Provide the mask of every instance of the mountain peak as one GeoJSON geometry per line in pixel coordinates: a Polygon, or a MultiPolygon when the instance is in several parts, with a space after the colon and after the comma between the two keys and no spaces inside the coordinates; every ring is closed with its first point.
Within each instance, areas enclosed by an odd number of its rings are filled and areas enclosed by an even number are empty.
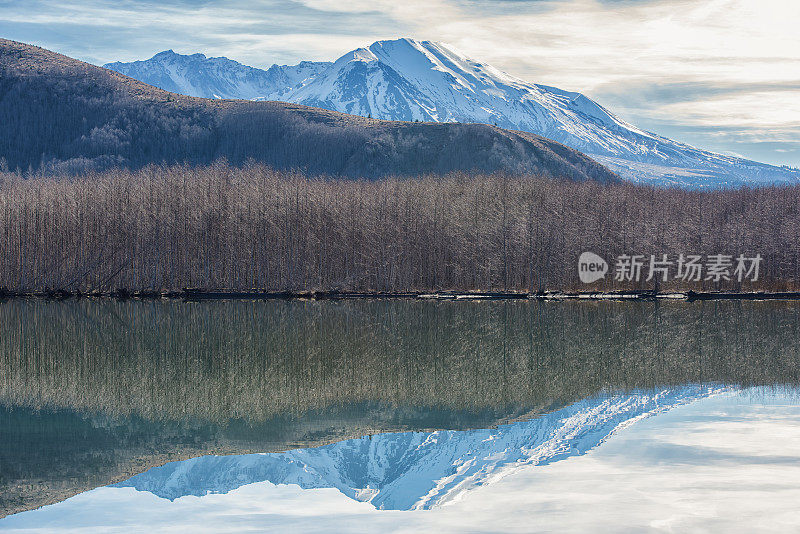
{"type": "Polygon", "coordinates": [[[151,59],[163,58],[175,56],[179,55],[175,53],[173,49],[169,49],[160,52],[154,55],[151,59]]]}
{"type": "Polygon", "coordinates": [[[424,42],[416,39],[404,37],[404,38],[381,40],[376,41],[369,46],[371,50],[375,48],[382,49],[382,48],[389,49],[394,49],[413,48],[418,49],[422,47],[424,42]]]}
{"type": "Polygon", "coordinates": [[[422,40],[406,37],[394,39],[381,40],[376,41],[369,46],[371,51],[374,47],[380,48],[393,49],[413,48],[417,50],[429,49],[446,49],[455,52],[457,52],[453,46],[441,41],[422,40]]]}
{"type": "Polygon", "coordinates": [[[364,62],[369,62],[376,61],[377,57],[373,54],[371,50],[366,48],[358,48],[347,53],[341,56],[334,64],[341,64],[347,62],[357,61],[364,62]]]}
{"type": "MultiPolygon", "coordinates": [[[[203,60],[207,58],[204,54],[200,53],[188,54],[184,54],[176,53],[173,49],[169,49],[158,53],[153,56],[151,60],[161,61],[166,60],[182,59],[186,59],[190,58],[198,60],[203,60]]],[[[221,59],[227,59],[226,57],[221,59]]]]}
{"type": "Polygon", "coordinates": [[[430,56],[432,50],[440,49],[447,50],[446,45],[429,41],[420,41],[410,38],[400,38],[392,40],[379,40],[366,47],[357,48],[339,57],[335,63],[340,65],[344,63],[355,62],[371,63],[377,61],[389,64],[419,62],[421,58],[427,58],[424,63],[430,63],[430,56]]]}
{"type": "Polygon", "coordinates": [[[393,40],[378,40],[368,47],[369,51],[377,57],[382,58],[394,57],[398,59],[418,56],[422,55],[428,57],[432,55],[440,55],[452,57],[456,57],[460,59],[466,59],[464,55],[459,52],[453,47],[445,43],[441,42],[426,40],[418,40],[411,38],[401,38],[393,40]]]}

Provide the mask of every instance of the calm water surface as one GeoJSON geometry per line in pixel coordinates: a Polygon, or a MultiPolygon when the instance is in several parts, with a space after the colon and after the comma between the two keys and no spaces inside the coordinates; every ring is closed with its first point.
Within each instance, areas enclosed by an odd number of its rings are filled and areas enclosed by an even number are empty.
{"type": "Polygon", "coordinates": [[[0,529],[156,530],[187,516],[201,519],[187,530],[220,529],[219,518],[238,518],[221,530],[298,528],[302,530],[387,529],[522,530],[533,528],[529,519],[508,513],[515,505],[566,530],[611,527],[636,519],[633,529],[707,528],[724,513],[668,508],[686,500],[700,469],[716,483],[753,467],[752,479],[740,480],[743,502],[754,502],[750,482],[772,476],[771,517],[777,530],[800,522],[777,496],[800,497],[800,485],[781,487],[778,479],[800,469],[800,400],[800,304],[784,302],[714,302],[700,303],[351,301],[347,302],[152,302],[12,300],[0,303],[0,514],[0,529]],[[639,480],[649,494],[648,506],[625,505],[625,513],[587,516],[567,511],[570,506],[586,507],[639,480]],[[658,469],[664,469],[683,496],[656,505],[658,469]],[[592,497],[594,491],[620,472],[631,475],[592,497]],[[563,484],[582,480],[584,490],[563,484]]]}

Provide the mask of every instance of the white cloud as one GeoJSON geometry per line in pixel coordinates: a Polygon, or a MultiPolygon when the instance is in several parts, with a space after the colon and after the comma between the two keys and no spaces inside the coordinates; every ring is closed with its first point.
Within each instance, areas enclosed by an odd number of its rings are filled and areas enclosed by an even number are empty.
{"type": "Polygon", "coordinates": [[[772,92],[763,91],[742,94],[722,95],[708,98],[704,100],[667,104],[655,111],[659,116],[673,118],[680,117],[682,122],[689,124],[714,124],[720,127],[784,128],[788,128],[800,130],[800,91],[772,92]]]}
{"type": "Polygon", "coordinates": [[[704,2],[669,0],[619,4],[590,0],[568,0],[552,4],[549,10],[478,17],[466,13],[433,27],[421,29],[455,45],[469,55],[490,62],[523,79],[587,93],[601,92],[616,104],[611,109],[632,122],[649,126],[659,121],[670,125],[673,132],[699,126],[716,127],[723,133],[734,135],[737,130],[748,130],[749,145],[722,146],[706,133],[688,133],[680,139],[702,147],[746,152],[749,157],[796,163],[777,153],[775,158],[751,145],[767,139],[757,138],[761,130],[780,126],[784,142],[800,143],[800,92],[784,90],[786,85],[800,83],[800,32],[796,31],[800,14],[800,4],[791,0],[716,0],[704,2]],[[627,106],[629,92],[639,86],[655,86],[673,84],[692,84],[709,87],[709,92],[696,91],[688,101],[666,104],[658,100],[634,107],[627,106]],[[712,90],[716,85],[737,86],[759,85],[758,89],[719,95],[712,90]]]}

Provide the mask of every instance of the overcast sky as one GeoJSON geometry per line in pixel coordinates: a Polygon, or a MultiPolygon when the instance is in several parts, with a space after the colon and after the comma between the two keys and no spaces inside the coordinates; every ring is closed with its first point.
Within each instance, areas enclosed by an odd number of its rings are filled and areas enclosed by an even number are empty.
{"type": "Polygon", "coordinates": [[[795,0],[234,0],[88,0],[81,2],[50,0],[0,0],[0,37],[33,43],[95,64],[148,58],[162,50],[224,56],[258,67],[309,60],[332,60],[347,51],[380,39],[406,37],[445,41],[473,58],[494,65],[524,80],[583,92],[636,125],[700,147],[773,163],[800,166],[800,3],[795,0]]]}

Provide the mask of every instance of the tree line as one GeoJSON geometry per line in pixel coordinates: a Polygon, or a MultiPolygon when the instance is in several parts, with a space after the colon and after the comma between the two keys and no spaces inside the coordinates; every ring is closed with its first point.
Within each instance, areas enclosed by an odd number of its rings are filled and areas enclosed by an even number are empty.
{"type": "Polygon", "coordinates": [[[800,278],[799,212],[800,186],[702,192],[624,184],[560,181],[536,176],[452,174],[411,179],[341,180],[277,171],[255,163],[239,168],[220,163],[203,167],[151,165],[137,171],[118,169],[72,177],[24,177],[11,173],[0,174],[0,286],[10,291],[68,290],[81,291],[213,289],[279,291],[328,290],[357,291],[504,290],[535,291],[597,288],[618,289],[653,288],[654,280],[616,280],[612,273],[589,287],[579,282],[577,260],[583,251],[592,251],[611,261],[619,255],[762,255],[759,280],[686,281],[672,278],[659,284],[659,289],[796,289],[800,278]]]}

